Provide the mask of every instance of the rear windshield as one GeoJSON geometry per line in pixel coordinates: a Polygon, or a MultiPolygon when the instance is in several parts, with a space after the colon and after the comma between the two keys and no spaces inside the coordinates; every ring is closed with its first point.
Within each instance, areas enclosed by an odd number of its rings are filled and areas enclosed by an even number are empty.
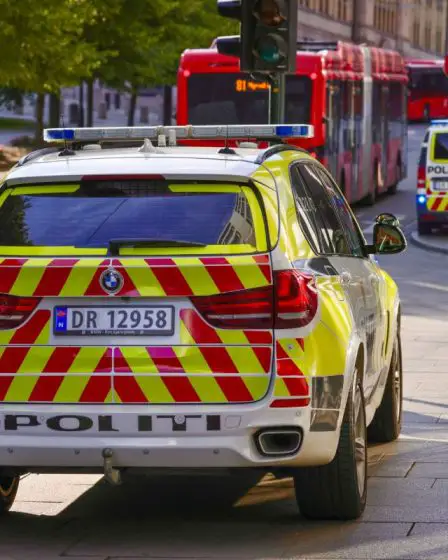
{"type": "Polygon", "coordinates": [[[435,135],[434,142],[434,161],[441,160],[448,160],[448,133],[439,133],[435,135]]]}
{"type": "MultiPolygon", "coordinates": [[[[269,122],[269,88],[267,83],[254,81],[247,75],[235,73],[218,73],[192,74],[188,80],[188,113],[189,123],[196,125],[233,124],[265,124],[269,122]]],[[[311,79],[303,76],[286,76],[285,122],[294,123],[310,123],[311,86],[311,79]]]]}
{"type": "Polygon", "coordinates": [[[175,246],[177,252],[224,252],[233,253],[256,252],[265,237],[261,211],[254,193],[248,186],[203,184],[169,184],[165,181],[137,182],[103,182],[57,187],[18,187],[0,195],[0,252],[6,248],[23,247],[29,251],[33,247],[63,247],[71,249],[70,253],[82,253],[107,254],[112,240],[124,241],[120,248],[120,254],[128,254],[137,251],[137,245],[125,244],[131,240],[150,241],[144,248],[138,248],[138,252],[149,253],[159,250],[172,252],[175,246]]]}

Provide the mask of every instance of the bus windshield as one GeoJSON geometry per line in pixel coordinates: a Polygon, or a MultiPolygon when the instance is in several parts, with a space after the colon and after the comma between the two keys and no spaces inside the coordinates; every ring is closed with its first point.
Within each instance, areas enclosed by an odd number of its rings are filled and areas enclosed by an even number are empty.
{"type": "MultiPolygon", "coordinates": [[[[267,124],[269,115],[269,87],[267,83],[254,81],[247,74],[231,73],[200,73],[191,75],[188,80],[188,122],[194,125],[239,124],[267,124]]],[[[310,123],[311,97],[311,81],[309,77],[303,76],[286,76],[286,103],[285,112],[286,122],[293,123],[310,123]]]]}
{"type": "Polygon", "coordinates": [[[448,94],[448,78],[444,73],[442,68],[436,67],[422,67],[418,68],[410,68],[409,72],[410,76],[410,81],[409,85],[411,94],[414,98],[444,96],[448,94]]]}

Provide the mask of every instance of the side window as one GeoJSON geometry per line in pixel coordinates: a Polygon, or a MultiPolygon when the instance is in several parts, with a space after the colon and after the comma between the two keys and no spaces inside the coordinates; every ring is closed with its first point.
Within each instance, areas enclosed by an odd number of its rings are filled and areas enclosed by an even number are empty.
{"type": "Polygon", "coordinates": [[[308,207],[307,215],[308,220],[312,225],[315,236],[319,240],[318,249],[321,254],[328,254],[351,255],[352,253],[343,229],[331,202],[325,191],[325,187],[317,171],[317,167],[313,165],[300,165],[298,168],[298,190],[296,199],[297,201],[299,217],[302,227],[304,227],[303,215],[308,207]]]}
{"type": "Polygon", "coordinates": [[[330,176],[324,171],[320,169],[318,170],[328,196],[333,203],[339,219],[343,226],[350,246],[351,254],[360,257],[365,257],[364,245],[359,228],[345,199],[335,186],[330,176]]]}

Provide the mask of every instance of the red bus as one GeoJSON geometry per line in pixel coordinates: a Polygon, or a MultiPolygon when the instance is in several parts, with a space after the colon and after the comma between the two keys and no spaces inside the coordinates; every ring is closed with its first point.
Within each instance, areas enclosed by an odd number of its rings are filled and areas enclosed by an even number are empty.
{"type": "MultiPolygon", "coordinates": [[[[399,182],[407,174],[407,73],[404,61],[400,55],[393,51],[354,45],[341,42],[328,43],[302,42],[298,44],[296,75],[287,75],[285,123],[314,124],[315,138],[291,142],[312,152],[328,168],[339,183],[350,203],[363,199],[372,205],[378,194],[386,191],[395,192],[399,182]]],[[[181,125],[190,124],[264,124],[268,122],[269,86],[240,72],[238,58],[220,55],[213,46],[208,49],[187,50],[182,54],[178,75],[177,123],[181,125]]],[[[220,143],[207,143],[216,146],[220,143]]]]}
{"type": "Polygon", "coordinates": [[[407,65],[409,76],[408,117],[410,121],[422,121],[427,122],[435,118],[448,118],[448,78],[444,72],[444,59],[433,60],[407,59],[407,65]]]}

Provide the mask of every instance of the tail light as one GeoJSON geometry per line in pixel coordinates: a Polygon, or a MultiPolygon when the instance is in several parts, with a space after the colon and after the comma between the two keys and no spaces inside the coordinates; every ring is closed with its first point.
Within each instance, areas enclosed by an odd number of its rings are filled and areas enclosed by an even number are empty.
{"type": "Polygon", "coordinates": [[[206,321],[216,328],[265,329],[279,329],[303,327],[310,323],[317,311],[318,298],[313,277],[293,269],[275,272],[273,286],[206,297],[196,297],[190,298],[193,304],[206,321]]]}
{"type": "Polygon", "coordinates": [[[424,166],[420,166],[418,167],[417,178],[417,188],[422,189],[426,189],[426,167],[424,166]]]}
{"type": "Polygon", "coordinates": [[[0,294],[0,328],[2,330],[15,328],[22,324],[34,311],[40,302],[40,298],[35,298],[19,297],[8,295],[4,295],[0,294]]]}

